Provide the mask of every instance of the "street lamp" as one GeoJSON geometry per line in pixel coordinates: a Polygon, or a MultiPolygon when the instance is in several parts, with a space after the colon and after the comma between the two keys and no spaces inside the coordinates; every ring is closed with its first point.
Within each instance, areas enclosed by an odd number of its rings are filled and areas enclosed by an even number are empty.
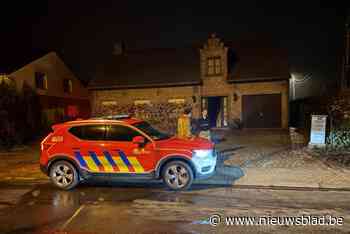
{"type": "Polygon", "coordinates": [[[295,74],[292,73],[291,75],[291,79],[292,93],[292,100],[296,99],[295,98],[295,85],[296,79],[295,74]]]}
{"type": "MultiPolygon", "coordinates": [[[[292,96],[292,100],[295,100],[296,96],[296,89],[297,87],[300,88],[304,87],[309,81],[311,81],[312,76],[309,72],[309,74],[297,73],[291,73],[291,77],[290,81],[292,96]]],[[[300,93],[299,94],[300,96],[300,93]]]]}

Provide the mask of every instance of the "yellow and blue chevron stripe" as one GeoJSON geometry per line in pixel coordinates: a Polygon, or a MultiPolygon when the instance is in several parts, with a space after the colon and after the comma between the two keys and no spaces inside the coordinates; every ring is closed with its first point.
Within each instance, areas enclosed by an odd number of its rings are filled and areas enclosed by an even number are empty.
{"type": "Polygon", "coordinates": [[[89,151],[87,155],[82,155],[80,151],[75,151],[74,154],[81,167],[85,168],[92,172],[120,173],[127,173],[131,172],[136,173],[144,173],[144,169],[138,160],[136,156],[126,156],[124,152],[120,150],[117,150],[117,156],[111,154],[110,152],[106,151],[103,152],[103,155],[98,156],[94,151],[89,151]]]}

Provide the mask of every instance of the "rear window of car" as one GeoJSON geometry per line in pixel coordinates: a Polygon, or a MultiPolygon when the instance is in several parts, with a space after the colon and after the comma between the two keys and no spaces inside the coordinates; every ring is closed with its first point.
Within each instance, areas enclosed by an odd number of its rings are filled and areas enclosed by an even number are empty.
{"type": "Polygon", "coordinates": [[[69,132],[78,138],[84,140],[105,140],[106,130],[106,126],[104,125],[87,125],[83,126],[76,126],[69,129],[69,132]]]}

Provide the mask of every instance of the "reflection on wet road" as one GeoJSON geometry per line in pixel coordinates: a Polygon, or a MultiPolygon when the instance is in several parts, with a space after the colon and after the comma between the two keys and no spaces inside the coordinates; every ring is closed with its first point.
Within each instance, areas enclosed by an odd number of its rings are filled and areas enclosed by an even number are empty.
{"type": "Polygon", "coordinates": [[[350,227],[347,223],[350,219],[350,192],[342,191],[319,191],[255,189],[228,187],[221,187],[195,186],[193,190],[185,192],[172,192],[157,184],[129,185],[83,185],[72,191],[64,191],[58,190],[48,184],[33,186],[0,186],[0,199],[5,205],[0,210],[0,233],[114,233],[230,233],[235,232],[252,233],[259,232],[293,233],[326,231],[324,233],[336,231],[346,232],[350,227]],[[327,214],[345,217],[345,225],[338,227],[329,227],[255,226],[242,226],[226,227],[222,225],[215,227],[210,226],[207,221],[210,215],[218,213],[229,216],[235,215],[244,216],[275,215],[288,216],[304,214],[322,215],[327,214]],[[14,200],[16,193],[21,195],[15,203],[14,200]],[[6,203],[6,197],[12,201],[6,203]]]}

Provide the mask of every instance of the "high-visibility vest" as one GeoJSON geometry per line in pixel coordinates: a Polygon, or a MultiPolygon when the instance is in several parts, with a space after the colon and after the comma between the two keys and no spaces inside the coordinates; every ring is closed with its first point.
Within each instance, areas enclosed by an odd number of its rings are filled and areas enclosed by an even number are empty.
{"type": "Polygon", "coordinates": [[[181,138],[190,138],[191,136],[191,127],[190,118],[188,116],[184,115],[182,115],[178,120],[177,132],[177,136],[181,138]]]}

